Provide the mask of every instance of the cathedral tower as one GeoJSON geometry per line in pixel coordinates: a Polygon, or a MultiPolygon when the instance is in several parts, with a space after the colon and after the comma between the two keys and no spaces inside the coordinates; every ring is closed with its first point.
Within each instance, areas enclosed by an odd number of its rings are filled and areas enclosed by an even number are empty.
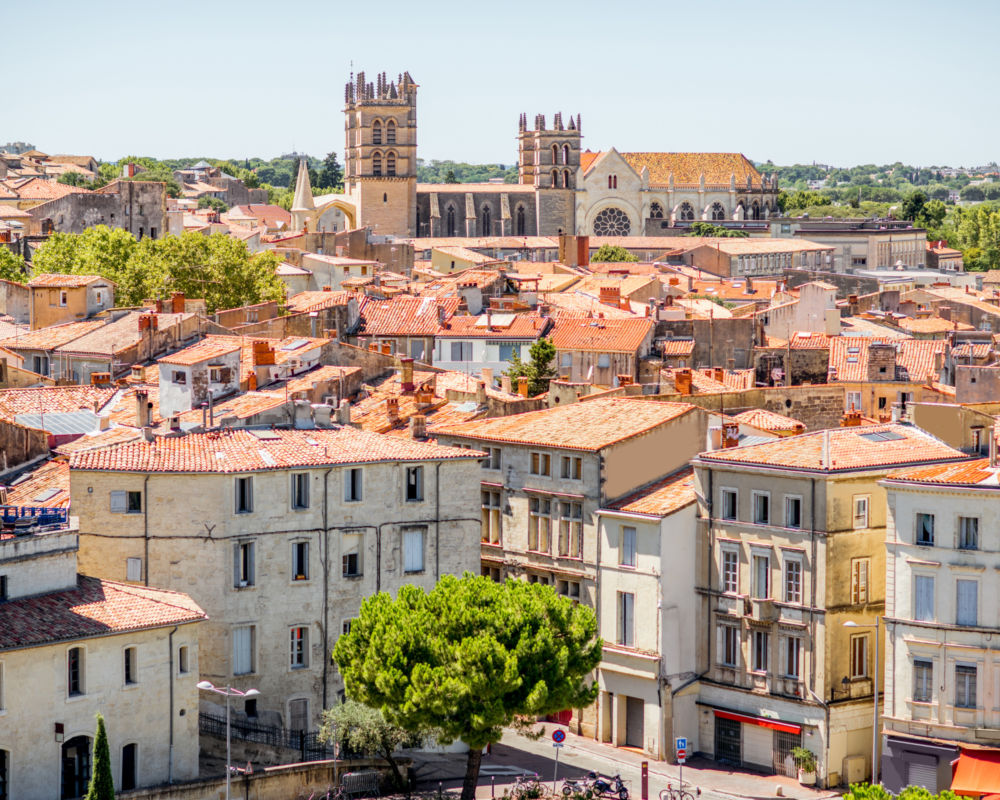
{"type": "Polygon", "coordinates": [[[576,189],[577,172],[580,165],[581,139],[580,117],[570,117],[565,125],[561,112],[555,115],[552,129],[547,129],[545,115],[535,115],[533,127],[529,129],[526,114],[521,115],[519,123],[518,143],[519,155],[519,183],[532,185],[541,188],[576,189]]]}
{"type": "Polygon", "coordinates": [[[415,236],[417,166],[417,120],[416,116],[417,86],[408,73],[400,74],[396,82],[390,82],[384,72],[377,76],[375,82],[366,83],[364,71],[345,86],[345,193],[350,195],[357,210],[357,226],[371,226],[377,235],[415,236]]]}

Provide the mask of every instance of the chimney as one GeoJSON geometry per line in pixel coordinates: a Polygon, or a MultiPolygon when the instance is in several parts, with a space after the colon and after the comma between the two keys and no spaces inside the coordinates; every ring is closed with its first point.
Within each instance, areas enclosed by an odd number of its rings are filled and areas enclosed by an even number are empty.
{"type": "Polygon", "coordinates": [[[844,413],[841,423],[841,427],[847,428],[850,427],[860,427],[862,423],[862,418],[861,411],[852,409],[844,413]]]}
{"type": "Polygon", "coordinates": [[[154,309],[157,314],[163,313],[163,309],[164,307],[162,299],[156,299],[154,309]]]}
{"type": "Polygon", "coordinates": [[[398,419],[399,413],[399,399],[396,397],[391,397],[386,399],[386,407],[387,415],[390,421],[394,421],[398,419]]]}
{"type": "Polygon", "coordinates": [[[137,390],[135,393],[135,401],[136,427],[142,428],[147,426],[150,422],[147,414],[148,408],[148,392],[144,390],[137,390]]]}
{"type": "Polygon", "coordinates": [[[687,277],[688,288],[687,289],[688,292],[692,292],[694,289],[693,285],[694,281],[693,277],[689,274],[687,277]]]}
{"type": "Polygon", "coordinates": [[[413,366],[414,358],[400,358],[401,368],[401,392],[410,392],[414,391],[413,366]]]}
{"type": "Polygon", "coordinates": [[[748,274],[745,279],[745,293],[749,294],[753,293],[753,286],[752,277],[748,274]]]}
{"type": "Polygon", "coordinates": [[[952,321],[952,308],[949,306],[940,306],[938,309],[938,313],[941,319],[948,321],[952,321]]]}
{"type": "Polygon", "coordinates": [[[253,344],[253,360],[254,366],[271,366],[275,365],[275,355],[274,348],[263,341],[255,341],[253,344]]]}
{"type": "Polygon", "coordinates": [[[424,439],[426,436],[426,416],[419,414],[410,417],[409,422],[409,432],[412,439],[424,439]]]}
{"type": "Polygon", "coordinates": [[[714,427],[709,428],[710,440],[710,450],[714,451],[722,449],[722,428],[713,426],[714,427]]]}
{"type": "Polygon", "coordinates": [[[692,395],[692,375],[690,369],[686,368],[684,369],[678,369],[674,371],[675,385],[675,389],[678,394],[685,395],[692,395]]]}
{"type": "Polygon", "coordinates": [[[170,430],[173,432],[180,432],[181,428],[180,420],[179,415],[175,415],[170,416],[170,430]]]}
{"type": "Polygon", "coordinates": [[[439,304],[437,307],[438,316],[438,320],[439,326],[447,330],[450,326],[447,320],[447,310],[445,306],[439,304]]]}
{"type": "Polygon", "coordinates": [[[738,447],[739,443],[739,423],[731,421],[724,421],[722,425],[722,439],[721,443],[723,449],[738,447]]]}
{"type": "Polygon", "coordinates": [[[998,447],[996,434],[991,429],[989,432],[990,441],[989,456],[991,468],[996,468],[998,460],[998,452],[997,454],[998,447]]]}
{"type": "Polygon", "coordinates": [[[185,296],[183,292],[172,292],[171,295],[172,312],[176,314],[184,313],[185,309],[185,296]]]}
{"type": "Polygon", "coordinates": [[[336,412],[336,420],[338,424],[345,425],[349,425],[351,422],[351,403],[347,400],[341,400],[336,412]]]}
{"type": "Polygon", "coordinates": [[[510,376],[506,375],[502,375],[500,381],[501,379],[501,387],[503,391],[509,394],[512,393],[512,384],[510,376]]]}
{"type": "Polygon", "coordinates": [[[518,378],[518,393],[524,398],[528,398],[528,382],[529,384],[528,377],[522,376],[518,378]]]}
{"type": "Polygon", "coordinates": [[[488,389],[493,388],[493,367],[484,367],[482,370],[482,377],[483,381],[488,389]]]}
{"type": "Polygon", "coordinates": [[[323,287],[322,285],[322,291],[325,292],[332,292],[332,286],[328,285],[324,285],[323,287]]]}
{"type": "Polygon", "coordinates": [[[476,400],[477,404],[483,405],[487,402],[486,385],[484,381],[480,381],[477,383],[476,400]]]}
{"type": "Polygon", "coordinates": [[[713,379],[720,383],[724,383],[725,373],[722,368],[713,368],[713,379]]]}

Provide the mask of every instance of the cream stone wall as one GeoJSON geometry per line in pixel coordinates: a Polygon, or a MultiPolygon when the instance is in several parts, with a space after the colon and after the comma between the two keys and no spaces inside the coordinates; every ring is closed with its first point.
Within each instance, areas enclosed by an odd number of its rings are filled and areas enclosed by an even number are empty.
{"type": "Polygon", "coordinates": [[[8,751],[9,775],[8,795],[19,800],[48,800],[60,796],[61,744],[55,740],[54,723],[63,724],[65,742],[79,735],[95,738],[97,711],[106,718],[115,788],[121,787],[121,748],[130,742],[138,745],[138,785],[153,786],[168,781],[171,755],[173,780],[189,780],[197,777],[199,751],[197,670],[198,624],[179,625],[173,637],[174,675],[170,670],[169,636],[172,627],[77,640],[27,649],[0,652],[4,691],[0,696],[0,750],[8,751]],[[84,649],[85,695],[67,697],[67,651],[71,646],[84,649]],[[138,683],[124,685],[124,651],[125,647],[137,647],[138,683]],[[189,647],[189,674],[177,674],[177,650],[183,646],[189,647]],[[174,727],[172,751],[170,745],[170,726],[174,727]],[[170,693],[171,683],[174,691],[172,715],[170,693]]]}
{"type": "Polygon", "coordinates": [[[22,536],[0,540],[0,576],[7,577],[8,599],[15,599],[75,587],[77,570],[76,554],[78,549],[78,536],[75,529],[39,535],[22,536]]]}
{"type": "Polygon", "coordinates": [[[358,503],[344,502],[343,468],[309,470],[309,509],[292,509],[291,470],[253,473],[253,513],[239,514],[235,512],[235,474],[151,474],[139,474],[72,471],[71,492],[74,511],[81,517],[80,572],[124,581],[127,557],[140,558],[150,585],[187,592],[210,615],[202,630],[201,677],[215,682],[230,681],[240,689],[259,689],[258,708],[280,714],[286,726],[290,724],[289,700],[309,699],[310,730],[317,727],[321,709],[343,685],[338,673],[325,659],[347,622],[358,614],[362,600],[376,591],[394,592],[405,583],[431,589],[440,574],[479,571],[479,464],[474,458],[441,462],[439,494],[435,462],[424,463],[424,501],[405,502],[405,468],[413,464],[385,463],[363,465],[363,501],[358,503]],[[404,573],[401,531],[410,524],[425,528],[424,570],[404,573]],[[254,669],[247,675],[233,675],[233,627],[253,626],[254,669]],[[252,586],[235,587],[234,548],[243,542],[254,545],[255,574],[252,586]],[[145,514],[110,514],[110,491],[143,491],[145,514]],[[308,665],[291,668],[291,628],[308,628],[308,665]],[[299,541],[309,542],[309,578],[303,581],[292,580],[292,545],[299,541]],[[342,576],[342,555],[359,546],[361,576],[342,576]]]}

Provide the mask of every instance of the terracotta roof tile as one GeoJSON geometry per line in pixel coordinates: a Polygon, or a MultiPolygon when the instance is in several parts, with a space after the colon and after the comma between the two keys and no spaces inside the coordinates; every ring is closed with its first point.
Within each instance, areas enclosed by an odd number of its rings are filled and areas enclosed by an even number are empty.
{"type": "Polygon", "coordinates": [[[27,479],[19,482],[8,489],[6,504],[12,506],[54,508],[68,508],[70,504],[70,490],[69,465],[67,461],[59,459],[48,461],[28,474],[27,479]],[[49,495],[50,490],[54,490],[55,494],[49,495]]]}
{"type": "Polygon", "coordinates": [[[65,345],[105,326],[105,319],[66,323],[23,333],[18,332],[15,336],[0,341],[1,346],[17,351],[28,350],[52,350],[60,346],[65,345]]]}
{"type": "Polygon", "coordinates": [[[972,343],[966,342],[953,347],[951,351],[953,358],[959,358],[968,359],[970,355],[975,359],[984,359],[989,358],[994,351],[994,345],[987,343],[972,343]]]}
{"type": "Polygon", "coordinates": [[[859,317],[842,317],[841,322],[841,330],[843,336],[871,336],[884,339],[898,339],[911,338],[908,334],[901,330],[866,319],[859,317]]]}
{"type": "Polygon", "coordinates": [[[94,411],[94,403],[98,403],[98,409],[103,409],[117,394],[115,387],[84,386],[48,386],[34,388],[8,389],[0,391],[0,418],[11,420],[18,414],[61,413],[83,410],[94,411]]]}
{"type": "Polygon", "coordinates": [[[703,453],[697,458],[707,464],[719,462],[827,472],[876,469],[898,465],[926,462],[964,459],[965,455],[918,428],[901,424],[891,424],[852,428],[839,428],[793,436],[766,443],[703,453]]]}
{"type": "Polygon", "coordinates": [[[495,263],[499,260],[463,247],[452,246],[434,247],[433,249],[450,257],[472,262],[479,265],[491,263],[495,263]]]}
{"type": "Polygon", "coordinates": [[[47,644],[198,621],[207,619],[207,615],[187,594],[103,580],[77,575],[77,588],[7,601],[3,607],[4,626],[0,626],[0,651],[13,648],[35,647],[47,644]]]}
{"type": "Polygon", "coordinates": [[[117,284],[100,276],[94,275],[65,274],[57,273],[44,273],[33,276],[27,285],[31,287],[48,287],[71,288],[83,287],[98,281],[102,281],[112,286],[117,284]]]}
{"type": "Polygon", "coordinates": [[[665,340],[660,343],[661,352],[663,356],[692,356],[695,344],[694,339],[679,339],[673,338],[665,340]]]}
{"type": "MultiPolygon", "coordinates": [[[[142,431],[134,427],[129,427],[125,424],[120,424],[103,431],[96,431],[55,448],[54,452],[60,455],[68,456],[76,452],[113,446],[142,438],[142,431]]],[[[130,418],[125,421],[135,425],[134,404],[130,410],[130,418]]],[[[68,479],[68,461],[59,463],[65,464],[68,479]]]]}
{"type": "Polygon", "coordinates": [[[998,469],[990,467],[989,458],[972,460],[964,463],[956,463],[922,467],[915,469],[896,472],[889,475],[886,480],[893,482],[947,485],[982,485],[992,489],[1000,489],[1000,480],[998,480],[998,469]]]}
{"type": "Polygon", "coordinates": [[[469,315],[452,317],[449,328],[440,332],[437,338],[443,339],[458,338],[516,339],[535,340],[546,335],[553,321],[546,317],[540,317],[535,313],[525,313],[517,314],[494,312],[488,316],[484,313],[473,317],[469,315]],[[492,324],[487,327],[487,320],[492,324]]]}
{"type": "Polygon", "coordinates": [[[732,416],[732,419],[762,430],[780,432],[789,431],[804,432],[806,426],[800,421],[762,409],[752,409],[732,416]]]}
{"type": "Polygon", "coordinates": [[[686,467],[609,505],[608,509],[656,517],[663,517],[675,512],[693,503],[696,499],[693,467],[686,467]]]}
{"type": "Polygon", "coordinates": [[[636,315],[629,310],[604,305],[594,296],[572,292],[557,293],[547,292],[540,298],[550,306],[550,315],[554,317],[585,317],[589,315],[597,318],[597,314],[602,314],[605,319],[635,319],[636,315]]]}
{"type": "Polygon", "coordinates": [[[637,352],[643,343],[651,334],[654,324],[651,319],[634,316],[628,319],[604,319],[580,317],[556,317],[551,339],[557,350],[582,350],[600,352],[613,352],[632,353],[637,352]]]}
{"type": "MultiPolygon", "coordinates": [[[[945,341],[902,339],[880,340],[876,337],[848,337],[840,336],[830,339],[830,353],[829,362],[831,370],[836,369],[835,380],[839,382],[868,382],[868,367],[869,345],[874,344],[890,344],[897,348],[896,365],[904,371],[911,382],[924,382],[934,371],[935,353],[945,354],[948,345],[945,341]]],[[[896,380],[896,376],[887,374],[883,379],[889,381],[896,380]]]]}
{"type": "MultiPolygon", "coordinates": [[[[143,336],[139,329],[139,319],[146,312],[131,312],[114,322],[107,322],[103,326],[54,349],[61,353],[67,353],[106,356],[110,357],[142,341],[143,336]]],[[[195,314],[163,314],[155,314],[158,320],[158,329],[161,333],[180,324],[185,320],[195,318],[195,314]]]]}
{"type": "Polygon", "coordinates": [[[746,157],[739,153],[621,153],[622,158],[639,174],[644,166],[649,170],[650,184],[668,184],[671,172],[675,184],[699,184],[701,174],[705,175],[706,184],[729,186],[731,175],[735,174],[737,189],[745,189],[747,177],[750,177],[755,187],[759,188],[761,181],[761,174],[746,157]]]}
{"type": "MultiPolygon", "coordinates": [[[[25,218],[30,218],[31,214],[25,210],[19,209],[13,206],[0,204],[0,219],[25,218]]],[[[4,186],[0,186],[0,197],[5,197],[4,192],[7,191],[4,186]]]]}
{"type": "Polygon", "coordinates": [[[975,330],[974,326],[957,321],[951,321],[936,317],[917,319],[907,317],[897,320],[900,328],[911,333],[945,333],[953,330],[968,331],[975,330]]]}
{"type": "Polygon", "coordinates": [[[620,398],[608,398],[583,402],[505,417],[480,420],[438,429],[438,433],[490,441],[500,441],[594,451],[646,432],[682,416],[696,407],[686,403],[667,403],[620,398]]]}
{"type": "Polygon", "coordinates": [[[290,297],[286,306],[289,313],[301,313],[343,305],[347,305],[351,296],[347,291],[305,291],[290,297]]]}
{"type": "Polygon", "coordinates": [[[241,350],[240,340],[235,337],[215,336],[210,337],[170,355],[159,358],[157,363],[184,366],[188,366],[208,360],[221,357],[241,350]]]}
{"type": "Polygon", "coordinates": [[[368,297],[364,298],[361,304],[361,326],[358,336],[436,336],[444,330],[439,323],[439,307],[443,307],[446,322],[454,314],[461,302],[459,298],[446,298],[439,300],[428,298],[402,296],[389,300],[379,300],[368,297]]]}
{"type": "Polygon", "coordinates": [[[33,178],[16,186],[14,190],[19,198],[23,200],[51,200],[60,198],[72,193],[92,193],[89,189],[73,186],[39,178],[33,178]]]}

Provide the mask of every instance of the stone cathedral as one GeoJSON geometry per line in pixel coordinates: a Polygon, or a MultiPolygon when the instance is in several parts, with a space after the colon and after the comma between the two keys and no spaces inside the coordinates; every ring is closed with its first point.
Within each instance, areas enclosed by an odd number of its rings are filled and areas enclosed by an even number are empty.
{"type": "Polygon", "coordinates": [[[582,149],[581,118],[555,114],[549,127],[545,115],[536,115],[530,125],[526,113],[520,116],[518,127],[518,183],[417,184],[417,85],[407,72],[391,82],[383,72],[371,83],[361,71],[345,87],[345,124],[344,193],[313,197],[304,163],[300,169],[292,208],[293,228],[332,231],[346,227],[370,226],[376,234],[415,237],[555,236],[561,232],[602,236],[661,236],[699,220],[720,223],[766,219],[777,210],[778,178],[763,176],[743,154],[735,153],[620,152],[613,148],[598,152],[582,149]]]}

